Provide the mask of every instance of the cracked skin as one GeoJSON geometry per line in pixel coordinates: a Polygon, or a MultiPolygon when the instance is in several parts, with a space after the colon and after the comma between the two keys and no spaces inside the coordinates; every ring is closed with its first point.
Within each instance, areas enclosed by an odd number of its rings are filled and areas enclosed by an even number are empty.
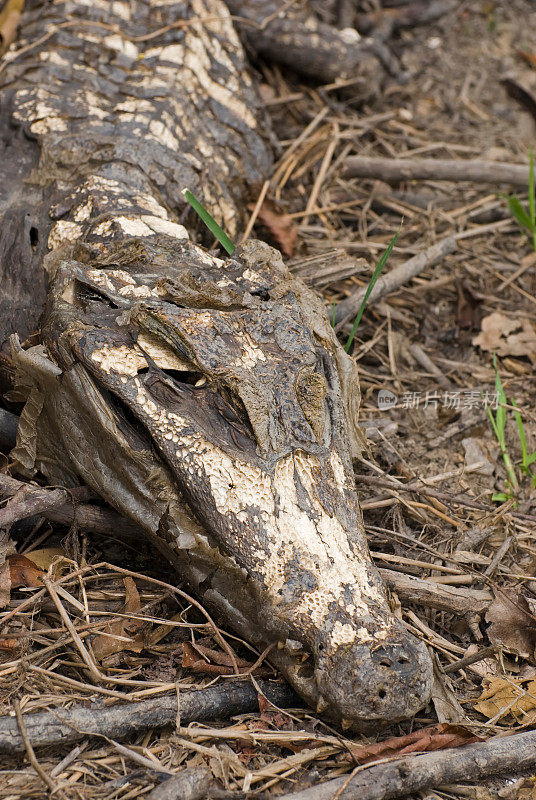
{"type": "MultiPolygon", "coordinates": [[[[25,426],[14,455],[28,475],[39,469],[53,482],[75,485],[81,478],[121,512],[140,525],[212,611],[259,649],[274,645],[269,657],[309,704],[346,725],[397,720],[413,715],[429,701],[432,671],[428,652],[391,613],[384,587],[370,559],[350,461],[361,442],[357,421],[359,389],[355,366],[337,342],[319,298],[289,273],[278,253],[261,242],[248,242],[223,261],[192,242],[176,215],[185,185],[192,187],[233,234],[244,184],[267,175],[271,161],[261,106],[230,21],[172,30],[176,42],[153,40],[139,45],[139,26],[150,25],[151,2],[139,6],[134,19],[132,3],[95,4],[94,15],[122,29],[117,37],[85,25],[86,4],[72,0],[68,8],[73,25],[41,42],[42,23],[30,13],[23,18],[21,52],[10,51],[0,81],[0,95],[9,90],[12,125],[31,130],[32,137],[17,141],[27,194],[35,200],[41,255],[50,278],[40,345],[23,351],[14,339],[13,355],[31,391],[23,416],[25,426]]],[[[162,5],[164,21],[211,14],[225,19],[227,12],[219,0],[195,0],[162,5]]],[[[58,0],[45,6],[48,23],[63,19],[66,5],[58,0]]]]}

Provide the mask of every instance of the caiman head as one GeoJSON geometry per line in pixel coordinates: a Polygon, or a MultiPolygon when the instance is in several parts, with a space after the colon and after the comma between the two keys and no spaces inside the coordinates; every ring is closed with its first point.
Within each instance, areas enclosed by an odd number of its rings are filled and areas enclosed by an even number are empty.
{"type": "Polygon", "coordinates": [[[249,242],[223,262],[189,244],[158,235],[151,244],[135,240],[93,249],[80,246],[68,256],[54,254],[54,275],[43,327],[46,354],[55,367],[35,383],[43,399],[37,421],[37,463],[49,474],[61,439],[73,469],[117,507],[143,525],[159,546],[175,551],[178,566],[207,603],[227,615],[234,627],[260,645],[274,644],[270,657],[309,702],[332,716],[350,721],[395,720],[415,714],[430,699],[431,665],[427,651],[391,613],[382,582],[369,556],[350,459],[360,440],[356,421],[360,393],[354,364],[338,343],[319,299],[288,272],[277,252],[261,242],[249,242]]]}

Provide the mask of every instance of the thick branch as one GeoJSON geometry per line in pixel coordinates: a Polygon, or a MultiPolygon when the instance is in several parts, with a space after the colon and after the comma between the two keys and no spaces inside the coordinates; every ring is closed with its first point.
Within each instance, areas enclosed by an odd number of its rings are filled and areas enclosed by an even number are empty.
{"type": "Polygon", "coordinates": [[[279,800],[331,800],[336,797],[341,800],[388,800],[431,788],[460,781],[474,782],[501,772],[517,773],[536,764],[536,732],[531,731],[506,738],[497,737],[482,743],[471,744],[462,748],[442,750],[417,756],[413,755],[391,762],[374,766],[359,772],[349,782],[347,777],[341,777],[302,791],[281,796],[279,800]]]}
{"type": "MultiPolygon", "coordinates": [[[[117,704],[109,707],[87,708],[80,706],[28,715],[24,717],[29,740],[34,748],[47,746],[72,744],[88,736],[98,735],[121,739],[151,728],[158,728],[175,723],[177,715],[177,695],[166,695],[133,703],[117,704]]],[[[251,683],[235,681],[200,690],[180,693],[180,718],[182,724],[227,718],[235,715],[257,711],[259,707],[257,691],[251,683]]],[[[0,720],[0,752],[11,754],[24,752],[25,746],[15,718],[3,716],[0,720]]],[[[299,706],[302,702],[287,684],[259,681],[260,689],[270,702],[279,707],[299,706]]]]}

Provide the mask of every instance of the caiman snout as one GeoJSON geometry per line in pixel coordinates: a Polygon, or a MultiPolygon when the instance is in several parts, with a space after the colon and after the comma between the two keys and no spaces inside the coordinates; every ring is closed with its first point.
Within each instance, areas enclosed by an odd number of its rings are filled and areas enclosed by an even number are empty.
{"type": "Polygon", "coordinates": [[[385,641],[380,644],[353,644],[340,646],[331,657],[324,658],[320,656],[315,676],[326,710],[335,711],[343,720],[394,721],[412,716],[420,710],[429,701],[432,678],[432,665],[425,645],[401,629],[399,640],[385,641]]]}

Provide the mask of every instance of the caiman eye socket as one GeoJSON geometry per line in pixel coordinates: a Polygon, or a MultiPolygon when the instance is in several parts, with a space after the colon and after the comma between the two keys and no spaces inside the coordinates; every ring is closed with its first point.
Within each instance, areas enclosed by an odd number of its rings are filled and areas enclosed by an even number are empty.
{"type": "Polygon", "coordinates": [[[112,309],[118,309],[118,306],[107,297],[94,289],[84,284],[78,283],[75,298],[76,296],[77,305],[85,307],[90,303],[99,303],[112,309]]]}
{"type": "Polygon", "coordinates": [[[143,446],[149,449],[151,440],[147,431],[128,405],[122,399],[110,392],[103,392],[105,397],[114,414],[117,425],[130,442],[135,447],[143,446]]]}
{"type": "Polygon", "coordinates": [[[206,385],[207,381],[206,377],[203,373],[196,371],[185,371],[166,368],[162,370],[165,375],[169,377],[175,382],[181,384],[186,384],[194,387],[195,388],[201,388],[206,385]]]}
{"type": "Polygon", "coordinates": [[[265,287],[260,287],[250,292],[251,296],[258,296],[263,301],[269,301],[270,297],[268,289],[265,287]]]}

